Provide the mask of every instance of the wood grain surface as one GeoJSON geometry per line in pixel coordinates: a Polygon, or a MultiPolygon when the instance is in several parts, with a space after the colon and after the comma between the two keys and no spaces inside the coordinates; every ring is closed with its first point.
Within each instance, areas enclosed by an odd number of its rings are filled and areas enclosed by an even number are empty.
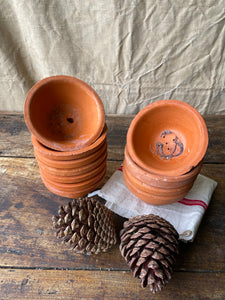
{"type": "MultiPolygon", "coordinates": [[[[23,119],[23,114],[0,113],[0,249],[0,299],[149,299],[225,299],[225,163],[225,141],[224,136],[225,116],[209,116],[205,117],[209,133],[210,143],[201,173],[216,180],[218,184],[208,208],[201,223],[194,243],[181,244],[181,252],[176,264],[174,274],[172,279],[163,291],[153,296],[148,288],[142,289],[138,279],[134,279],[119,251],[118,243],[108,252],[94,256],[78,255],[69,250],[56,239],[52,226],[51,217],[57,213],[59,205],[67,203],[69,199],[54,195],[46,189],[41,180],[37,163],[34,157],[30,136],[23,119]]],[[[133,116],[107,116],[108,134],[108,156],[106,181],[120,165],[123,159],[123,151],[126,141],[126,133],[133,116]]],[[[115,215],[116,228],[118,233],[125,219],[115,215]]]]}
{"type": "Polygon", "coordinates": [[[125,299],[147,299],[151,300],[166,299],[172,299],[176,300],[187,299],[225,299],[224,285],[225,279],[225,274],[211,273],[190,273],[180,272],[175,272],[170,282],[163,291],[154,295],[150,292],[148,288],[142,289],[137,279],[133,278],[129,271],[104,271],[74,270],[33,270],[12,269],[1,271],[1,278],[0,287],[6,298],[2,299],[30,299],[96,299],[112,300],[125,299]]]}
{"type": "MultiPolygon", "coordinates": [[[[23,114],[0,113],[0,155],[4,157],[34,157],[30,134],[25,124],[23,114]]],[[[122,160],[124,153],[124,147],[126,143],[126,134],[130,123],[134,116],[126,115],[111,115],[106,117],[106,122],[108,126],[108,133],[107,137],[108,147],[108,160],[122,160]]],[[[225,116],[205,116],[205,118],[209,134],[209,146],[204,161],[206,163],[225,163],[225,145],[224,132],[225,116]]]]}

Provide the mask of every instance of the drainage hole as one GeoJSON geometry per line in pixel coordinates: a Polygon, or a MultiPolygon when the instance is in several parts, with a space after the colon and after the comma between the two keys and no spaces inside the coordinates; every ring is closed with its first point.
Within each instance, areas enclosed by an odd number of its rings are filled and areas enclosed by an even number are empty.
{"type": "Polygon", "coordinates": [[[67,120],[69,123],[73,123],[74,122],[73,118],[67,118],[67,120]]]}

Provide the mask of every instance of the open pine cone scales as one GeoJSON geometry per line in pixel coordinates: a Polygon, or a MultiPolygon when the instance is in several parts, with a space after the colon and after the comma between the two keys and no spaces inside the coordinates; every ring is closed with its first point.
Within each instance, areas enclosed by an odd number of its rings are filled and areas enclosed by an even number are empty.
{"type": "Polygon", "coordinates": [[[171,275],[173,271],[173,265],[175,262],[175,258],[178,253],[178,234],[174,227],[167,221],[157,216],[151,214],[146,216],[138,216],[130,219],[124,223],[124,227],[120,233],[121,239],[120,250],[122,255],[131,269],[135,277],[140,278],[142,287],[150,286],[150,290],[154,293],[162,289],[167,282],[171,279],[171,275]]]}
{"type": "Polygon", "coordinates": [[[72,249],[78,253],[95,254],[106,251],[116,243],[116,236],[112,212],[99,201],[94,198],[85,197],[85,198],[73,200],[66,205],[59,208],[58,215],[53,217],[53,228],[56,229],[56,236],[60,239],[72,249]]]}

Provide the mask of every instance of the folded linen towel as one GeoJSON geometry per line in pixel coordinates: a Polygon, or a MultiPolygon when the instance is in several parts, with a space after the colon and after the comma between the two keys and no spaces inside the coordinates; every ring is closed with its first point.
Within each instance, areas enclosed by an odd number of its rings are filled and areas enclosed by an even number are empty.
{"type": "Polygon", "coordinates": [[[123,170],[122,165],[111,177],[101,189],[90,194],[91,195],[96,194],[106,200],[106,206],[119,215],[123,217],[130,218],[138,215],[155,214],[169,221],[176,229],[179,234],[180,241],[193,241],[203,216],[210,202],[211,197],[217,185],[215,181],[209,178],[199,174],[192,188],[185,197],[184,199],[176,203],[165,205],[159,205],[159,206],[147,204],[131,193],[124,183],[122,171],[123,170]]]}

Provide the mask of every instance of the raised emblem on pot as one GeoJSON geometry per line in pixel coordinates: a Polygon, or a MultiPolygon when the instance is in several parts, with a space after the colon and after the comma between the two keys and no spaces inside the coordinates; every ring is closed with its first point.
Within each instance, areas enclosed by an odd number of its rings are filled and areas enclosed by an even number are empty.
{"type": "Polygon", "coordinates": [[[183,144],[180,140],[176,135],[176,134],[169,130],[166,130],[162,132],[160,136],[160,141],[156,143],[157,156],[158,154],[161,158],[166,159],[168,160],[174,158],[172,157],[177,157],[181,155],[183,152],[183,148],[184,150],[183,144]]]}

